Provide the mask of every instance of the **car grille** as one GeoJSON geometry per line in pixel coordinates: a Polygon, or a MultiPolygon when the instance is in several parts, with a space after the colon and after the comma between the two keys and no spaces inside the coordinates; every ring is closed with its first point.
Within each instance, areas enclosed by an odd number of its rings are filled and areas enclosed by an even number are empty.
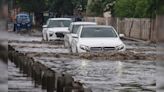
{"type": "Polygon", "coordinates": [[[104,51],[105,52],[110,51],[114,51],[115,49],[115,47],[91,47],[90,50],[92,52],[100,52],[104,51]]]}
{"type": "Polygon", "coordinates": [[[115,50],[115,47],[104,47],[103,49],[104,51],[108,51],[115,50]]]}
{"type": "Polygon", "coordinates": [[[56,32],[58,33],[55,33],[58,38],[64,38],[64,33],[56,32]]]}

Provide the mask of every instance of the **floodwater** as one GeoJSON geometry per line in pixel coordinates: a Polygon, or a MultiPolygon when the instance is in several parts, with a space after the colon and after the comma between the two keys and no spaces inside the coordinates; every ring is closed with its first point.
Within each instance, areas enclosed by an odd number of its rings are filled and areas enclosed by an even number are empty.
{"type": "MultiPolygon", "coordinates": [[[[8,63],[8,88],[9,92],[47,92],[41,88],[41,86],[35,84],[33,80],[25,74],[22,73],[22,71],[20,71],[20,69],[16,67],[16,65],[10,61],[8,63]]],[[[1,90],[0,92],[2,92],[1,90]]]]}
{"type": "Polygon", "coordinates": [[[8,92],[8,75],[7,72],[8,74],[7,68],[7,64],[5,63],[1,60],[0,61],[0,92],[8,92]]]}
{"type": "Polygon", "coordinates": [[[82,83],[87,87],[91,88],[93,92],[155,92],[156,88],[156,66],[155,62],[151,61],[140,61],[136,60],[122,61],[107,61],[93,60],[95,61],[89,60],[74,60],[66,58],[60,58],[62,59],[56,58],[56,59],[52,57],[50,58],[39,58],[41,57],[37,58],[41,63],[54,70],[59,72],[72,74],[72,75],[76,81],[80,81],[82,83]]]}
{"type": "MultiPolygon", "coordinates": [[[[32,41],[42,42],[41,41],[41,37],[27,37],[25,36],[21,37],[20,35],[20,39],[16,38],[13,40],[25,41],[29,43],[19,42],[10,42],[9,44],[13,46],[14,48],[20,52],[25,53],[35,53],[40,54],[39,56],[35,56],[31,55],[34,59],[45,65],[53,70],[57,72],[63,73],[67,73],[71,74],[76,81],[79,81],[89,88],[94,92],[156,92],[156,64],[154,61],[138,60],[116,60],[112,61],[108,60],[94,60],[78,59],[74,59],[67,57],[59,57],[59,58],[51,56],[50,54],[59,53],[69,53],[69,50],[68,50],[62,47],[64,46],[53,45],[46,43],[37,43],[32,41]],[[50,55],[41,55],[46,52],[50,55]]],[[[35,85],[33,81],[24,74],[21,73],[18,68],[16,68],[14,64],[10,62],[9,65],[9,77],[9,88],[13,90],[22,90],[20,91],[26,90],[30,92],[42,92],[42,89],[38,86],[35,85]]],[[[154,52],[156,48],[155,45],[152,45],[148,44],[130,41],[124,41],[127,46],[127,49],[133,51],[140,53],[145,52],[150,52],[148,53],[154,52]]]]}

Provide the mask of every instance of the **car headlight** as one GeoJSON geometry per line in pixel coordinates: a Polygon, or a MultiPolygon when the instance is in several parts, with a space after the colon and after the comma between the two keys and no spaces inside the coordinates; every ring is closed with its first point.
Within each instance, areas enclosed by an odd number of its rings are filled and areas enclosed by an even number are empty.
{"type": "Polygon", "coordinates": [[[83,50],[89,51],[90,49],[90,47],[89,46],[81,45],[80,44],[80,48],[83,50]]]}
{"type": "Polygon", "coordinates": [[[122,44],[123,45],[116,46],[117,51],[118,50],[120,50],[124,49],[125,46],[122,44]]]}
{"type": "Polygon", "coordinates": [[[54,32],[48,31],[49,36],[53,36],[54,32]]]}

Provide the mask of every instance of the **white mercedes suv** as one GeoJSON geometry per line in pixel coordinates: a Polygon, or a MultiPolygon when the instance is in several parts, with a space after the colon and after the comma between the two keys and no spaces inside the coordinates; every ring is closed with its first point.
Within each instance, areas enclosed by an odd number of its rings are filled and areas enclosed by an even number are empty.
{"type": "Polygon", "coordinates": [[[70,25],[72,21],[72,19],[70,18],[52,18],[48,19],[48,20],[46,24],[47,25],[43,25],[43,28],[42,32],[43,36],[43,40],[49,41],[52,40],[57,40],[58,39],[63,40],[65,34],[68,33],[69,33],[68,28],[70,25]]]}
{"type": "Polygon", "coordinates": [[[101,52],[118,51],[125,51],[126,47],[124,43],[121,41],[120,37],[121,36],[123,36],[123,34],[120,34],[120,36],[118,34],[112,26],[83,26],[79,27],[79,28],[76,35],[75,33],[73,36],[73,38],[71,44],[71,51],[74,53],[91,52],[101,52]]]}

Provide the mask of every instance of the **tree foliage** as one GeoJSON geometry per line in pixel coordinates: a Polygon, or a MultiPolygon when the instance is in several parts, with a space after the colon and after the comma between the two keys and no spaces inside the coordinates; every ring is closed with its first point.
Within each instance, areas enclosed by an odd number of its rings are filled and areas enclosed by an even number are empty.
{"type": "Polygon", "coordinates": [[[32,12],[30,11],[37,12],[41,12],[45,10],[46,10],[47,6],[46,5],[47,0],[16,0],[16,5],[20,7],[22,7],[20,8],[24,11],[32,12]]]}
{"type": "Polygon", "coordinates": [[[117,0],[115,6],[114,5],[115,16],[122,17],[131,17],[142,18],[146,17],[151,18],[155,16],[156,12],[156,0],[117,0]]]}
{"type": "Polygon", "coordinates": [[[164,0],[158,0],[156,1],[157,9],[157,14],[162,15],[164,15],[164,0]]]}
{"type": "Polygon", "coordinates": [[[87,4],[87,0],[16,0],[16,4],[22,8],[23,10],[31,12],[42,12],[47,11],[59,13],[64,14],[70,15],[73,14],[73,10],[80,7],[81,7],[83,11],[84,10],[87,8],[85,8],[87,4]]]}
{"type": "Polygon", "coordinates": [[[102,16],[104,12],[109,11],[113,11],[113,6],[115,2],[115,0],[93,0],[91,1],[93,2],[88,5],[89,13],[88,15],[97,16],[102,16]]]}

